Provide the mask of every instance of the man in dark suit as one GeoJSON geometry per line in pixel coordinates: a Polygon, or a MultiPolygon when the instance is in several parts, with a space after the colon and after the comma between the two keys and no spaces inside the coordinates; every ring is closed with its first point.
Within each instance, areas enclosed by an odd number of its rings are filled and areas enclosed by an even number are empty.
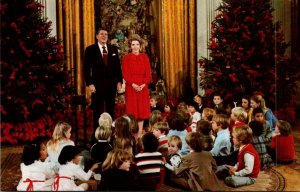
{"type": "Polygon", "coordinates": [[[98,42],[94,44],[87,47],[85,51],[84,62],[84,66],[86,86],[88,86],[88,90],[90,91],[92,96],[92,100],[91,107],[93,111],[94,132],[99,125],[98,122],[99,116],[104,112],[108,112],[113,119],[114,117],[115,95],[117,90],[121,89],[122,83],[122,74],[121,70],[120,61],[117,48],[115,46],[107,44],[108,36],[107,30],[103,29],[98,29],[96,36],[98,42]]]}

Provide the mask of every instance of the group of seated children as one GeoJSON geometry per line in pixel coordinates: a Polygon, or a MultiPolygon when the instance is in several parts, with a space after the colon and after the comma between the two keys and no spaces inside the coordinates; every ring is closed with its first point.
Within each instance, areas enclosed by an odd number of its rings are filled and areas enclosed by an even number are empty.
{"type": "Polygon", "coordinates": [[[223,190],[220,180],[232,187],[238,187],[255,183],[260,171],[271,168],[276,163],[291,163],[294,159],[294,143],[289,122],[277,120],[265,105],[263,98],[254,96],[249,101],[248,97],[243,98],[241,107],[235,106],[229,111],[224,109],[221,96],[217,94],[213,100],[215,106],[210,108],[205,107],[199,94],[195,96],[192,102],[181,102],[177,105],[170,101],[166,103],[163,113],[154,105],[148,123],[145,127],[145,132],[142,136],[138,135],[138,126],[137,121],[132,115],[128,114],[119,117],[114,121],[108,113],[101,114],[98,127],[95,132],[96,143],[89,149],[88,153],[81,152],[71,139],[71,126],[64,122],[58,122],[54,130],[52,138],[46,141],[36,140],[30,145],[24,147],[21,166],[22,177],[17,188],[18,191],[31,190],[54,190],[81,191],[90,189],[88,184],[76,180],[86,181],[97,174],[101,174],[101,180],[98,187],[99,190],[121,191],[148,190],[152,191],[160,188],[163,183],[175,186],[184,190],[205,190],[218,191],[223,190]]]}

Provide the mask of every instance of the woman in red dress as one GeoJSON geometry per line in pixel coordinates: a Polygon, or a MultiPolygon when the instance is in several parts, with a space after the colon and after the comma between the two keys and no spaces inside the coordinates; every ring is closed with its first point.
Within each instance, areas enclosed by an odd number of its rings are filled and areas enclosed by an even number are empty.
{"type": "Polygon", "coordinates": [[[126,82],[125,95],[126,109],[126,113],[134,115],[138,121],[139,129],[139,137],[143,132],[143,124],[144,120],[149,118],[150,114],[150,98],[148,89],[148,85],[151,79],[151,71],[150,62],[148,56],[144,53],[140,53],[141,45],[141,40],[135,37],[131,39],[131,52],[124,56],[122,62],[122,67],[123,77],[126,82]]]}

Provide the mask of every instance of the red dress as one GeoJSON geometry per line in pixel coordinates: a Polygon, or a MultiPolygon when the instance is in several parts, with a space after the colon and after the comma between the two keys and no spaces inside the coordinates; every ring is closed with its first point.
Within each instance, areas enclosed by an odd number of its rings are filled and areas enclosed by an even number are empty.
{"type": "Polygon", "coordinates": [[[137,55],[130,53],[123,57],[122,63],[122,67],[123,77],[126,82],[125,94],[126,108],[126,113],[134,115],[138,119],[148,119],[150,115],[150,98],[148,89],[148,85],[151,79],[151,73],[150,62],[148,56],[144,53],[140,53],[137,55]],[[133,82],[138,85],[146,84],[142,91],[138,92],[135,91],[132,86],[133,82]]]}

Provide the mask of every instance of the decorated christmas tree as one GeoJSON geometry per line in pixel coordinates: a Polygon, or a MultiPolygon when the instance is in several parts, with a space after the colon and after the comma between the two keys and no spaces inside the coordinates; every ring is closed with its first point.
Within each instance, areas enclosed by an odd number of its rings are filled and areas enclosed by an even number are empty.
{"type": "MultiPolygon", "coordinates": [[[[2,142],[5,135],[23,133],[25,123],[35,122],[46,115],[50,116],[55,115],[65,110],[69,107],[69,95],[72,91],[68,75],[64,67],[64,58],[63,47],[59,41],[50,34],[52,23],[42,16],[43,5],[33,0],[1,0],[1,118],[2,142]]],[[[38,129],[48,122],[40,122],[31,129],[38,129]]],[[[45,135],[45,130],[42,132],[38,132],[29,139],[39,135],[45,135]]],[[[33,133],[35,131],[29,130],[33,133]]]]}
{"type": "Polygon", "coordinates": [[[274,24],[272,14],[271,0],[223,0],[217,10],[217,14],[214,21],[211,24],[211,36],[208,47],[210,51],[210,58],[201,58],[199,61],[200,66],[205,70],[200,75],[201,81],[200,86],[205,89],[207,97],[214,92],[219,92],[224,95],[224,99],[232,97],[236,101],[240,101],[242,95],[252,95],[256,93],[262,93],[268,104],[273,107],[280,102],[286,102],[291,95],[293,91],[292,87],[296,80],[293,76],[295,65],[289,62],[285,54],[286,49],[289,45],[285,41],[278,22],[274,24]],[[288,68],[292,70],[285,70],[288,68]]]}

